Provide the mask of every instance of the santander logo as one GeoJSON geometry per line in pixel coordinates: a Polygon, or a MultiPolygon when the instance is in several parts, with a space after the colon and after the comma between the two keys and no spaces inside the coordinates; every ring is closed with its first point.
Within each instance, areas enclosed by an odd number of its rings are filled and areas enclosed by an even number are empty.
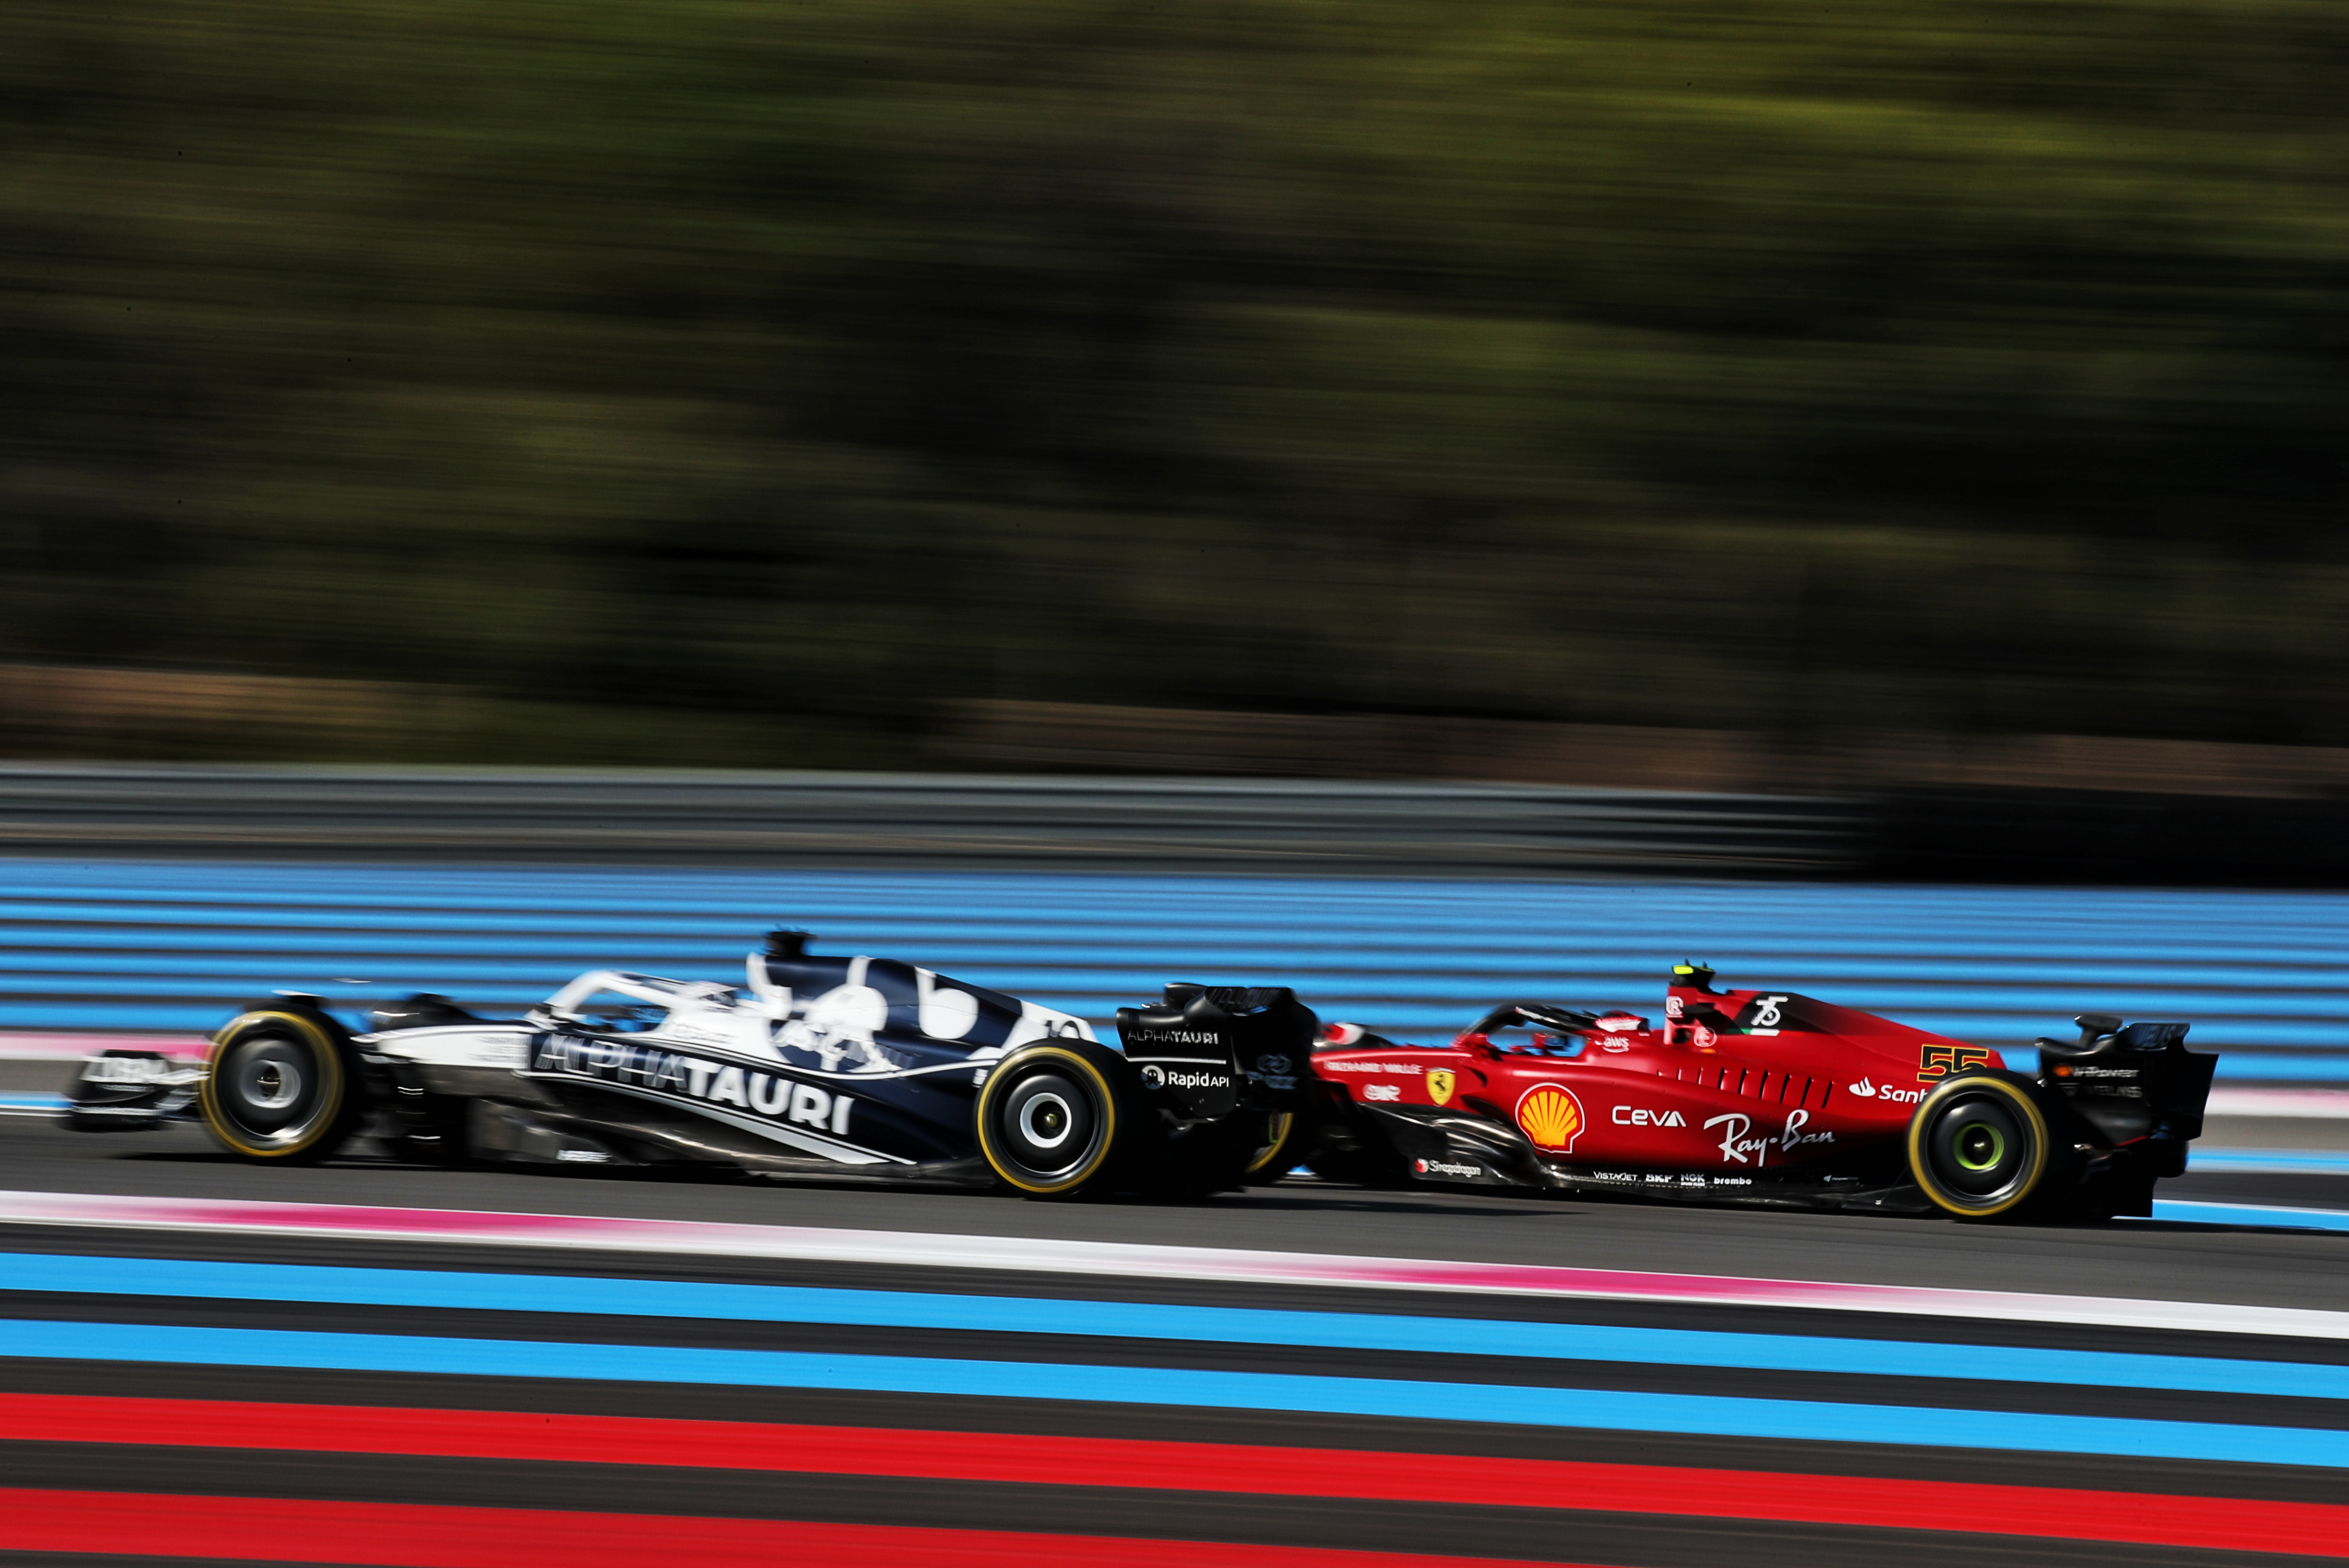
{"type": "Polygon", "coordinates": [[[1852,1096],[1864,1099],[1879,1098],[1892,1103],[1914,1104],[1920,1100],[1924,1091],[1920,1089],[1912,1090],[1889,1085],[1879,1087],[1875,1085],[1867,1078],[1847,1086],[1852,1096]]]}

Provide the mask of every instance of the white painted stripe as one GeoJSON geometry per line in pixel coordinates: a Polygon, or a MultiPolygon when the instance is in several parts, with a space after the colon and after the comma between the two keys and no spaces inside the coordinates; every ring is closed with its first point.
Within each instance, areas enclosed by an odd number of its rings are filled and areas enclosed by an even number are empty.
{"type": "Polygon", "coordinates": [[[0,1191],[0,1222],[533,1247],[1243,1282],[1798,1308],[2051,1324],[2084,1324],[2349,1340],[2349,1313],[2252,1305],[1942,1289],[1527,1265],[983,1236],[518,1213],[0,1191]]]}
{"type": "Polygon", "coordinates": [[[184,1059],[202,1060],[209,1050],[209,1041],[201,1035],[161,1033],[83,1033],[0,1032],[0,1061],[34,1062],[78,1062],[109,1048],[155,1052],[184,1059]]]}
{"type": "Polygon", "coordinates": [[[2230,1088],[2214,1087],[2206,1105],[2207,1115],[2218,1116],[2349,1119],[2349,1090],[2230,1088]]]}

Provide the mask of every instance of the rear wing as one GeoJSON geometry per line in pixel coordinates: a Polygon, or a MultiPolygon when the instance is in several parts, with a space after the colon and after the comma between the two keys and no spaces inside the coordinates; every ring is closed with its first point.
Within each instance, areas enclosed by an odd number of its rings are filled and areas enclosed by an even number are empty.
{"type": "Polygon", "coordinates": [[[1123,1049],[1144,1085],[1176,1098],[1188,1116],[1221,1116],[1234,1108],[1245,1083],[1251,1103],[1286,1108],[1302,1103],[1300,1084],[1310,1077],[1308,1062],[1320,1031],[1319,1017],[1287,988],[1208,986],[1176,981],[1166,985],[1160,1003],[1120,1010],[1115,1013],[1123,1049]]]}
{"type": "Polygon", "coordinates": [[[2143,1022],[2125,1024],[2116,1015],[2085,1014],[2075,1019],[2082,1032],[2076,1042],[2038,1040],[2040,1082],[2063,1096],[2071,1108],[2115,1147],[2139,1145],[2152,1157],[2156,1175],[2178,1175],[2185,1170],[2188,1143],[2199,1137],[2218,1054],[2188,1052],[2183,1042],[2190,1025],[2181,1022],[2143,1022]]]}

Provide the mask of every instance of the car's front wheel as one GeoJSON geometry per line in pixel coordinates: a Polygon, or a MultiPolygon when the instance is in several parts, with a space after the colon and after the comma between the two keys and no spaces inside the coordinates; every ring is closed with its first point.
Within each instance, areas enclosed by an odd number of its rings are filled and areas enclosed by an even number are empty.
{"type": "Polygon", "coordinates": [[[269,1010],[245,1013],[218,1034],[200,1094],[200,1110],[207,1129],[226,1149],[245,1158],[275,1163],[305,1163],[328,1157],[345,1142],[357,1125],[359,1098],[329,1024],[298,1012],[269,1010]]]}
{"type": "Polygon", "coordinates": [[[1112,1168],[1112,1157],[1120,1150],[1126,1122],[1107,1053],[1072,1042],[1035,1043],[1012,1051],[990,1068],[974,1106],[979,1150],[999,1180],[1018,1191],[1037,1198],[1071,1198],[1099,1185],[1112,1168]]]}
{"type": "Polygon", "coordinates": [[[1946,1079],[1929,1091],[1912,1116],[1908,1140],[1909,1165],[1915,1183],[1934,1205],[1961,1219],[2021,1218],[2044,1206],[2050,1195],[2060,1188],[2065,1148],[2056,1143],[2046,1111],[2030,1082],[2006,1074],[1979,1073],[1946,1079]]]}

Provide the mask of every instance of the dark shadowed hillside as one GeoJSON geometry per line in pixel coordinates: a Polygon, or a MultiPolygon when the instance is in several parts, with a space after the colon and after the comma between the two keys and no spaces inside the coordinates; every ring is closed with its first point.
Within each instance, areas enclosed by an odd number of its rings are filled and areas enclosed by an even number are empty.
{"type": "MultiPolygon", "coordinates": [[[[332,679],[460,691],[468,717],[418,744],[433,758],[865,763],[913,761],[977,699],[1681,726],[1798,737],[1864,729],[2349,743],[2349,12],[2320,3],[1394,4],[489,3],[13,2],[0,35],[0,660],[332,679]]],[[[322,756],[402,751],[399,728],[283,722],[178,737],[181,751],[322,756]]]]}

